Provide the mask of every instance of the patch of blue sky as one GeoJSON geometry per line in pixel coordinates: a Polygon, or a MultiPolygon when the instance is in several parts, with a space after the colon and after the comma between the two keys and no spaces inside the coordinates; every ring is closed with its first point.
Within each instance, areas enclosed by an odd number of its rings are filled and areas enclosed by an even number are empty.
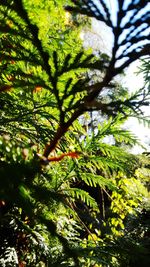
{"type": "MultiPolygon", "coordinates": [[[[142,46],[149,42],[147,41],[149,40],[142,41],[144,40],[139,40],[133,47],[130,42],[133,37],[137,37],[143,39],[140,37],[149,36],[150,34],[150,28],[147,22],[144,20],[150,16],[150,11],[149,13],[150,8],[150,4],[147,0],[147,3],[145,7],[141,9],[139,9],[138,13],[136,10],[137,6],[140,2],[140,0],[134,1],[130,0],[126,0],[124,1],[123,2],[123,10],[126,10],[131,3],[135,5],[135,9],[132,10],[127,12],[125,16],[122,20],[120,25],[122,28],[129,22],[131,23],[130,27],[125,28],[119,38],[118,42],[120,45],[120,47],[117,52],[117,57],[123,53],[124,53],[124,57],[122,63],[125,61],[127,53],[133,51],[133,49],[137,49],[137,51],[142,48],[142,46]],[[132,23],[135,24],[133,23],[139,19],[139,18],[143,18],[143,23],[137,27],[135,27],[132,23]],[[121,45],[124,39],[125,40],[127,41],[125,45],[121,45]],[[131,48],[127,47],[131,46],[131,48]],[[135,17],[134,15],[135,12],[135,17]]],[[[114,0],[105,0],[106,7],[107,7],[110,13],[111,20],[113,24],[113,26],[117,26],[117,22],[118,2],[120,1],[114,0]]],[[[94,3],[103,15],[106,20],[107,20],[107,16],[102,4],[100,0],[93,0],[94,3]]],[[[118,67],[120,65],[121,61],[117,63],[118,67]]],[[[114,42],[114,35],[113,38],[112,42],[114,42]]]]}
{"type": "Polygon", "coordinates": [[[119,67],[125,63],[129,58],[130,53],[134,51],[139,52],[146,43],[146,42],[142,40],[138,42],[131,46],[129,41],[126,45],[122,46],[124,47],[119,47],[118,51],[117,49],[116,57],[117,61],[116,60],[115,66],[116,68],[119,67]],[[121,57],[121,59],[118,58],[121,57]]]}
{"type": "MultiPolygon", "coordinates": [[[[136,13],[137,7],[135,4],[135,9],[132,10],[127,12],[124,18],[122,19],[120,27],[121,25],[122,29],[128,21],[132,24],[133,23],[139,19],[140,18],[143,22],[144,24],[144,20],[150,16],[150,11],[149,13],[150,7],[150,2],[147,1],[147,5],[143,8],[139,9],[138,13],[137,11],[136,13]],[[135,12],[135,16],[134,14],[135,12]]],[[[128,2],[129,5],[132,2],[128,0],[124,2],[128,2]]],[[[136,2],[140,2],[138,1],[133,1],[136,2]]],[[[126,9],[128,5],[127,5],[125,9],[126,9]]],[[[147,25],[149,24],[147,23],[146,23],[147,25]]]]}
{"type": "MultiPolygon", "coordinates": [[[[122,0],[124,1],[123,8],[125,11],[131,3],[135,5],[135,6],[139,4],[141,0],[122,0]]],[[[149,3],[148,0],[144,0],[146,1],[145,2],[147,1],[147,5],[149,3]]],[[[112,1],[114,0],[110,0],[112,1]]]]}
{"type": "Polygon", "coordinates": [[[119,43],[121,43],[125,37],[127,41],[129,41],[131,37],[138,36],[138,37],[141,36],[148,36],[150,34],[150,30],[149,26],[145,23],[144,23],[142,24],[138,27],[134,27],[133,24],[129,29],[125,29],[123,33],[123,37],[122,34],[119,39],[119,43]]]}
{"type": "MultiPolygon", "coordinates": [[[[117,1],[115,0],[111,1],[113,0],[106,0],[104,1],[106,5],[106,6],[108,9],[110,13],[111,22],[112,21],[114,26],[116,26],[117,25],[116,14],[118,10],[118,8],[117,1]]],[[[106,14],[103,7],[101,3],[101,1],[97,0],[93,0],[94,3],[99,9],[106,19],[106,14]]]]}
{"type": "MultiPolygon", "coordinates": [[[[126,39],[129,34],[129,39],[130,40],[130,37],[149,36],[150,34],[150,25],[146,24],[144,21],[147,16],[147,19],[150,15],[150,2],[147,0],[147,5],[143,9],[138,12],[136,16],[133,17],[133,22],[142,16],[143,16],[143,24],[138,27],[131,26],[130,28],[124,30],[120,37],[119,42],[120,44],[123,40],[127,40],[126,39]],[[130,36],[129,33],[130,31],[130,36]]],[[[144,82],[142,74],[134,75],[137,71],[138,66],[140,65],[139,61],[136,61],[127,68],[125,72],[127,76],[125,77],[123,82],[124,86],[128,87],[130,92],[134,92],[140,88],[144,87],[144,82]]],[[[130,118],[126,124],[124,128],[128,128],[132,131],[137,133],[138,137],[148,150],[150,149],[149,143],[150,129],[144,128],[144,126],[140,125],[136,119],[130,118]]],[[[126,57],[126,52],[130,52],[134,49],[138,50],[146,43],[150,41],[145,41],[141,41],[136,43],[131,49],[129,40],[126,44],[126,45],[119,48],[117,52],[117,57],[122,54],[124,50],[124,57],[120,60],[118,60],[116,67],[118,67],[128,60],[128,57],[126,57]],[[125,52],[126,48],[129,49],[125,52]]],[[[98,23],[97,24],[95,20],[93,24],[94,29],[98,31],[98,33],[102,35],[102,38],[104,38],[104,42],[106,45],[104,48],[106,53],[107,46],[111,44],[111,48],[113,45],[113,37],[109,32],[107,27],[102,32],[102,23],[98,23]]],[[[110,12],[112,22],[115,27],[117,24],[118,0],[104,0],[110,12]]],[[[135,5],[136,9],[138,4],[141,0],[125,0],[123,6],[123,10],[126,10],[131,2],[135,5]]],[[[134,11],[129,11],[125,17],[122,21],[120,26],[123,27],[128,21],[131,22],[130,19],[133,15],[134,11]]],[[[100,4],[101,0],[93,0],[95,4],[99,7],[102,13],[106,15],[104,10],[100,4]]],[[[150,113],[149,107],[143,107],[143,111],[144,115],[149,117],[150,113]]],[[[142,152],[141,148],[136,146],[133,152],[136,153],[140,153],[142,152]]]]}
{"type": "MultiPolygon", "coordinates": [[[[145,13],[147,17],[150,16],[149,9],[150,11],[150,3],[148,0],[145,8],[139,9],[138,13],[137,11],[134,17],[133,15],[136,10],[137,6],[140,1],[141,0],[133,1],[129,0],[125,0],[123,4],[123,10],[126,10],[131,3],[134,3],[135,5],[135,9],[132,10],[127,12],[124,18],[122,19],[121,24],[120,26],[123,27],[129,21],[133,23],[134,23],[134,21],[143,16],[143,20],[145,17],[145,13]],[[131,17],[133,19],[130,21],[131,17]]],[[[112,19],[113,26],[116,26],[117,24],[117,13],[119,8],[118,5],[118,1],[116,0],[105,0],[106,7],[107,7],[110,13],[111,21],[112,19]]],[[[106,19],[106,13],[100,0],[93,0],[93,2],[97,7],[106,19]]]]}

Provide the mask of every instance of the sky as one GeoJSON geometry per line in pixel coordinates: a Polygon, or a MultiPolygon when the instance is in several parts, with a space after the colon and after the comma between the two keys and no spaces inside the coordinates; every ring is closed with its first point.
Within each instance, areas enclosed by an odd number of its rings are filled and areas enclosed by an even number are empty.
{"type": "MultiPolygon", "coordinates": [[[[126,72],[126,76],[124,82],[125,86],[127,86],[128,87],[130,92],[133,92],[139,89],[143,86],[144,82],[142,74],[136,74],[140,65],[140,61],[136,61],[130,65],[127,69],[126,72]]],[[[137,135],[143,144],[147,149],[149,152],[150,150],[150,128],[146,127],[144,127],[144,125],[139,123],[137,119],[130,118],[126,124],[126,128],[127,127],[137,135]]],[[[148,115],[150,120],[150,108],[150,107],[145,107],[147,108],[144,108],[145,114],[147,117],[148,115]]],[[[137,146],[133,149],[133,152],[138,153],[139,151],[139,153],[143,151],[144,150],[137,146]]]]}
{"type": "MultiPolygon", "coordinates": [[[[93,50],[100,50],[103,52],[110,54],[111,52],[112,47],[113,43],[113,35],[111,29],[107,27],[104,23],[100,22],[95,19],[92,19],[92,27],[91,31],[84,32],[82,37],[83,37],[85,45],[85,47],[89,47],[89,46],[93,48],[93,50]]],[[[138,68],[140,63],[139,61],[135,61],[125,70],[126,76],[121,82],[128,88],[130,92],[132,92],[136,91],[142,87],[144,82],[142,75],[143,74],[137,74],[138,68]]],[[[149,129],[143,125],[139,123],[137,119],[129,118],[125,126],[127,128],[135,133],[143,145],[145,146],[146,150],[150,150],[150,129],[149,129]]],[[[112,10],[116,9],[116,0],[106,0],[107,3],[108,1],[110,5],[112,9],[112,10]]],[[[135,146],[132,152],[135,153],[140,153],[144,151],[141,147],[135,146]]],[[[148,106],[145,110],[145,114],[146,116],[150,116],[150,109],[148,106]]],[[[112,12],[114,17],[115,12],[112,12]]],[[[126,0],[126,5],[128,1],[130,0],[126,0]]]]}

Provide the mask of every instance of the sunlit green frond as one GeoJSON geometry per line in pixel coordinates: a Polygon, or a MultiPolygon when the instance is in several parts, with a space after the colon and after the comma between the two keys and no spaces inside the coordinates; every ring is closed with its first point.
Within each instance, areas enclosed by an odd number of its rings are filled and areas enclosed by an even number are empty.
{"type": "Polygon", "coordinates": [[[101,188],[103,188],[107,187],[108,189],[113,190],[117,189],[112,180],[106,177],[100,176],[102,175],[97,175],[92,173],[88,173],[88,172],[86,173],[82,173],[81,175],[81,179],[88,185],[92,187],[94,186],[95,188],[98,184],[101,188]]]}
{"type": "Polygon", "coordinates": [[[91,197],[88,192],[85,191],[81,189],[77,188],[71,188],[67,190],[64,190],[64,191],[67,195],[70,198],[75,201],[75,200],[79,200],[87,204],[87,205],[95,210],[99,209],[98,208],[97,204],[94,198],[91,197]]]}
{"type": "MultiPolygon", "coordinates": [[[[148,58],[143,59],[142,69],[145,79],[145,87],[132,94],[115,77],[122,72],[130,63],[149,52],[148,38],[145,32],[149,27],[146,1],[123,1],[115,0],[117,8],[112,11],[107,1],[88,0],[0,0],[0,161],[0,265],[11,266],[33,266],[37,267],[76,266],[96,267],[115,266],[137,266],[128,252],[131,245],[137,243],[138,252],[144,251],[149,229],[147,222],[149,191],[149,161],[148,153],[146,159],[135,156],[129,153],[130,147],[140,143],[134,134],[124,128],[124,123],[128,117],[132,116],[149,123],[149,119],[143,117],[143,106],[147,107],[149,103],[149,65],[148,58]],[[109,56],[93,48],[86,49],[81,35],[89,31],[90,20],[87,16],[81,16],[80,12],[97,18],[112,28],[114,44],[109,56]],[[134,225],[131,217],[135,214],[141,218],[138,227],[134,227],[134,237],[130,234],[130,230],[134,225]],[[126,241],[126,235],[134,241],[118,248],[120,240],[126,241]],[[65,8],[64,5],[70,5],[73,1],[74,7],[65,8]]],[[[150,264],[145,265],[139,260],[141,266],[149,266],[150,264]]]]}

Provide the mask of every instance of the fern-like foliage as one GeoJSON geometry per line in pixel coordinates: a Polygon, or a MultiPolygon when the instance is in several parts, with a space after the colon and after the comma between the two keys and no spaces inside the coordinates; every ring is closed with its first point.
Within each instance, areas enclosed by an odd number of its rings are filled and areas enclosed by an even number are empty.
{"type": "Polygon", "coordinates": [[[117,72],[122,70],[132,62],[141,56],[149,54],[149,37],[148,33],[149,25],[149,2],[140,0],[127,2],[128,1],[114,1],[114,6],[115,20],[113,17],[111,8],[111,2],[102,0],[96,1],[90,0],[88,1],[84,0],[78,1],[74,0],[72,1],[76,6],[70,6],[66,7],[67,10],[81,13],[95,18],[103,22],[112,29],[114,36],[114,44],[113,48],[112,53],[111,67],[114,66],[114,71],[117,72]],[[125,19],[128,15],[130,19],[125,19]],[[115,66],[117,62],[117,66],[115,66]]]}
{"type": "MultiPolygon", "coordinates": [[[[104,1],[99,1],[100,7],[93,1],[73,1],[77,7],[67,9],[95,16],[112,28],[114,35],[114,47],[110,58],[103,54],[96,56],[90,51],[85,51],[79,36],[80,28],[74,27],[74,20],[66,18],[66,11],[62,8],[63,1],[49,1],[7,0],[0,3],[0,135],[0,189],[0,264],[15,265],[39,266],[41,264],[51,266],[79,266],[95,264],[95,251],[89,254],[87,249],[88,260],[86,261],[84,255],[84,242],[88,246],[88,238],[83,241],[80,234],[85,233],[94,239],[89,229],[88,223],[84,223],[76,211],[76,207],[80,204],[84,206],[92,222],[92,232],[94,223],[99,230],[100,224],[98,218],[100,202],[81,185],[85,184],[88,188],[100,189],[102,193],[118,193],[118,187],[114,180],[120,171],[124,175],[132,176],[137,165],[137,159],[126,150],[126,145],[133,145],[138,142],[134,135],[120,127],[125,118],[132,115],[141,116],[141,105],[147,105],[149,100],[148,90],[140,91],[130,97],[126,92],[114,94],[117,86],[113,79],[120,72],[130,63],[141,56],[147,54],[147,45],[140,49],[139,44],[144,38],[142,31],[138,31],[137,39],[132,37],[133,31],[132,26],[139,28],[143,23],[145,32],[148,26],[148,12],[138,18],[139,7],[144,11],[146,7],[142,0],[137,7],[134,1],[126,7],[118,1],[118,10],[116,24],[112,19],[108,8],[104,1]],[[100,116],[106,115],[107,121],[99,125],[99,117],[96,121],[96,129],[85,129],[83,121],[77,119],[82,115],[87,116],[87,112],[100,111],[100,116]],[[93,70],[98,70],[101,74],[101,78],[96,82],[88,75],[93,70]],[[129,11],[133,12],[131,19],[120,26],[123,20],[129,11]],[[126,38],[127,42],[119,38],[127,28],[128,32],[126,38]],[[107,143],[105,138],[112,138],[113,145],[107,143]],[[105,93],[109,88],[111,92],[108,98],[105,93]],[[123,50],[122,55],[118,53],[119,47],[123,50]],[[126,59],[122,64],[121,59],[126,59]],[[137,42],[137,48],[133,47],[137,42]]],[[[145,35],[145,41],[149,39],[145,35]]],[[[101,258],[106,260],[106,256],[101,258]]]]}
{"type": "MultiPolygon", "coordinates": [[[[62,45],[66,46],[66,52],[62,53],[59,46],[66,31],[71,32],[71,27],[65,26],[63,31],[55,32],[48,27],[47,32],[42,32],[40,23],[38,19],[32,16],[31,7],[36,14],[36,5],[33,3],[24,2],[20,1],[2,1],[0,7],[2,24],[0,28],[1,36],[1,82],[0,87],[1,93],[1,102],[3,118],[1,133],[13,130],[19,142],[18,132],[23,132],[26,138],[31,140],[31,142],[45,143],[50,140],[54,139],[50,147],[48,146],[43,155],[48,156],[55,146],[57,142],[77,118],[86,111],[100,110],[104,114],[110,115],[115,114],[119,111],[129,115],[128,110],[139,116],[141,111],[140,106],[147,105],[149,101],[147,92],[142,91],[134,97],[120,100],[116,99],[108,103],[105,102],[101,94],[110,83],[114,76],[121,72],[130,63],[139,57],[146,54],[148,49],[146,44],[139,52],[140,47],[139,43],[143,40],[147,41],[148,37],[144,33],[148,27],[148,12],[146,11],[147,5],[140,1],[137,6],[133,3],[125,7],[123,3],[118,2],[118,11],[116,20],[116,24],[112,20],[108,4],[101,0],[98,5],[91,1],[75,1],[77,7],[67,8],[76,11],[80,11],[89,15],[94,15],[112,28],[114,35],[114,47],[112,51],[112,56],[109,60],[101,54],[99,58],[87,52],[83,51],[81,44],[72,51],[71,46],[69,47],[65,38],[62,45]],[[103,73],[104,77],[103,81],[96,83],[91,82],[86,74],[89,69],[97,69],[103,73]],[[131,10],[133,13],[131,19],[122,25],[124,19],[131,10]],[[134,35],[135,30],[140,28],[136,38],[134,35]],[[128,29],[127,38],[121,38],[128,29]],[[22,120],[25,125],[17,124],[18,120],[22,120]],[[138,16],[140,11],[145,11],[144,15],[138,16]],[[115,66],[118,61],[122,62],[120,66],[115,66]],[[118,49],[125,50],[118,55],[118,49]],[[55,34],[58,42],[54,45],[55,34]],[[49,32],[49,39],[44,39],[49,32]],[[127,60],[123,63],[124,57],[127,60]],[[53,137],[56,131],[56,138],[53,137]],[[13,91],[10,96],[9,91],[13,91]],[[94,99],[99,96],[99,100],[94,99]],[[135,43],[138,47],[134,48],[135,43]]],[[[45,4],[49,9],[49,3],[45,4]]],[[[51,20],[49,26],[53,26],[51,20]]]]}

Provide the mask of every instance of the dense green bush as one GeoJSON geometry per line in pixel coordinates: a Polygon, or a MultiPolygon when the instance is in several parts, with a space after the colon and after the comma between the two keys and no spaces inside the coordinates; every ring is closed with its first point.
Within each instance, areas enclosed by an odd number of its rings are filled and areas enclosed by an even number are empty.
{"type": "Polygon", "coordinates": [[[149,157],[140,159],[130,153],[128,147],[138,143],[136,136],[129,131],[122,128],[123,123],[130,116],[134,116],[149,123],[148,119],[143,117],[142,107],[149,104],[149,63],[148,59],[143,59],[143,71],[147,82],[144,89],[130,95],[127,90],[115,81],[115,76],[119,74],[133,61],[148,54],[147,35],[142,35],[141,26],[144,25],[142,29],[147,30],[148,26],[148,15],[145,1],[139,1],[137,5],[132,2],[125,8],[118,0],[117,26],[113,25],[107,4],[102,0],[100,9],[91,1],[73,1],[74,7],[69,6],[71,1],[48,1],[8,0],[0,2],[0,46],[1,50],[0,61],[0,183],[0,266],[103,266],[137,266],[136,256],[141,252],[139,259],[145,267],[149,265],[148,258],[149,236],[148,219],[143,220],[144,216],[149,216],[148,198],[149,157]],[[111,57],[101,53],[97,56],[90,50],[85,50],[79,36],[86,23],[90,26],[90,19],[82,14],[95,17],[111,27],[114,35],[114,44],[111,57]],[[122,21],[129,11],[133,12],[132,19],[120,27],[122,21]],[[120,41],[120,35],[128,29],[127,38],[120,41]],[[101,75],[95,80],[92,75],[96,69],[101,75]],[[135,17],[141,10],[145,10],[144,15],[135,17]],[[138,29],[138,34],[133,36],[134,32],[132,26],[138,29]],[[133,247],[132,256],[128,257],[131,245],[133,247]],[[120,46],[124,49],[122,53],[118,54],[120,46]],[[145,44],[141,47],[141,40],[145,40],[145,44]]]}

